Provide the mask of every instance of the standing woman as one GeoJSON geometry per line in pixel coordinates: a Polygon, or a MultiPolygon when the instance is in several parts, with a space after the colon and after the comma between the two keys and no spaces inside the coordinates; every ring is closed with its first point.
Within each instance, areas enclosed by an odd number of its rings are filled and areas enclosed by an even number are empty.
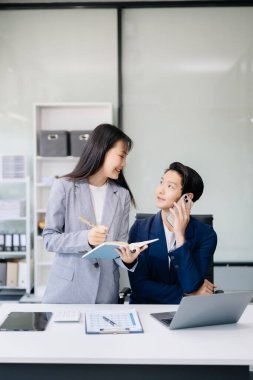
{"type": "Polygon", "coordinates": [[[94,129],[88,141],[74,170],[54,182],[49,199],[43,236],[46,249],[56,253],[43,299],[43,303],[117,303],[119,288],[119,266],[134,270],[137,257],[142,250],[137,248],[135,253],[130,253],[129,249],[118,251],[120,257],[114,260],[108,260],[82,259],[82,255],[106,240],[127,241],[129,222],[130,201],[135,202],[122,171],[126,164],[126,157],[132,146],[132,141],[124,132],[111,124],[101,124],[94,129]],[[80,221],[79,216],[82,216],[93,224],[93,229],[80,221]]]}

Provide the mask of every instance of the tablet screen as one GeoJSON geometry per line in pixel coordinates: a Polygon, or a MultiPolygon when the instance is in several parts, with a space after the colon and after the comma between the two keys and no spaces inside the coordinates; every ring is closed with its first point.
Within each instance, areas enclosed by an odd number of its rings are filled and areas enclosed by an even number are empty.
{"type": "Polygon", "coordinates": [[[52,312],[10,312],[0,327],[0,331],[44,331],[52,315],[52,312]]]}

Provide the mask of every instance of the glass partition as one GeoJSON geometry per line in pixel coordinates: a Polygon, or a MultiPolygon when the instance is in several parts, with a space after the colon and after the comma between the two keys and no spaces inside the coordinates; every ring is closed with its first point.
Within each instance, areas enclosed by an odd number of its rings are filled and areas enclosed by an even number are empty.
{"type": "Polygon", "coordinates": [[[133,152],[129,155],[126,175],[136,197],[139,212],[156,212],[154,204],[154,191],[165,169],[172,161],[180,161],[194,168],[202,175],[205,185],[204,194],[192,209],[192,213],[201,214],[214,214],[214,227],[218,235],[218,246],[215,256],[215,261],[253,261],[252,213],[253,209],[252,191],[253,185],[253,74],[253,46],[252,42],[253,30],[253,7],[241,7],[209,8],[198,8],[131,9],[123,11],[123,128],[133,138],[135,145],[133,152]]]}

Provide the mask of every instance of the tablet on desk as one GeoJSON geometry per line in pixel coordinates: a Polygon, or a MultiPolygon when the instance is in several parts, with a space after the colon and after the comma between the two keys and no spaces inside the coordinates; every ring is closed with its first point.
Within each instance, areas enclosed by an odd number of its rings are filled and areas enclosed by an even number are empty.
{"type": "Polygon", "coordinates": [[[0,331],[44,331],[52,315],[52,312],[10,312],[0,327],[0,331]]]}

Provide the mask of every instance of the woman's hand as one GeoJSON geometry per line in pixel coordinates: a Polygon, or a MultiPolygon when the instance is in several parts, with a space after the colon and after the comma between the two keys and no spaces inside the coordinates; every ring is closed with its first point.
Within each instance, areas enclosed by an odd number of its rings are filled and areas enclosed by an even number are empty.
{"type": "Polygon", "coordinates": [[[198,290],[195,291],[191,293],[186,294],[188,295],[209,295],[214,293],[214,290],[217,286],[212,283],[206,279],[205,279],[203,283],[198,290]]]}
{"type": "Polygon", "coordinates": [[[104,243],[108,233],[108,228],[105,226],[101,226],[103,225],[94,227],[88,231],[88,241],[90,245],[95,246],[104,243]]]}
{"type": "Polygon", "coordinates": [[[174,217],[174,223],[173,227],[175,235],[176,241],[176,248],[177,248],[184,244],[185,240],[185,231],[190,219],[190,206],[191,208],[190,202],[186,203],[182,200],[183,201],[178,203],[174,202],[174,207],[169,210],[172,214],[174,217]]]}
{"type": "Polygon", "coordinates": [[[116,250],[120,257],[123,262],[123,263],[130,264],[134,262],[137,258],[141,252],[148,248],[148,245],[144,245],[144,246],[140,248],[135,246],[134,249],[130,250],[131,246],[131,244],[129,245],[125,245],[127,246],[117,248],[116,250]]]}

